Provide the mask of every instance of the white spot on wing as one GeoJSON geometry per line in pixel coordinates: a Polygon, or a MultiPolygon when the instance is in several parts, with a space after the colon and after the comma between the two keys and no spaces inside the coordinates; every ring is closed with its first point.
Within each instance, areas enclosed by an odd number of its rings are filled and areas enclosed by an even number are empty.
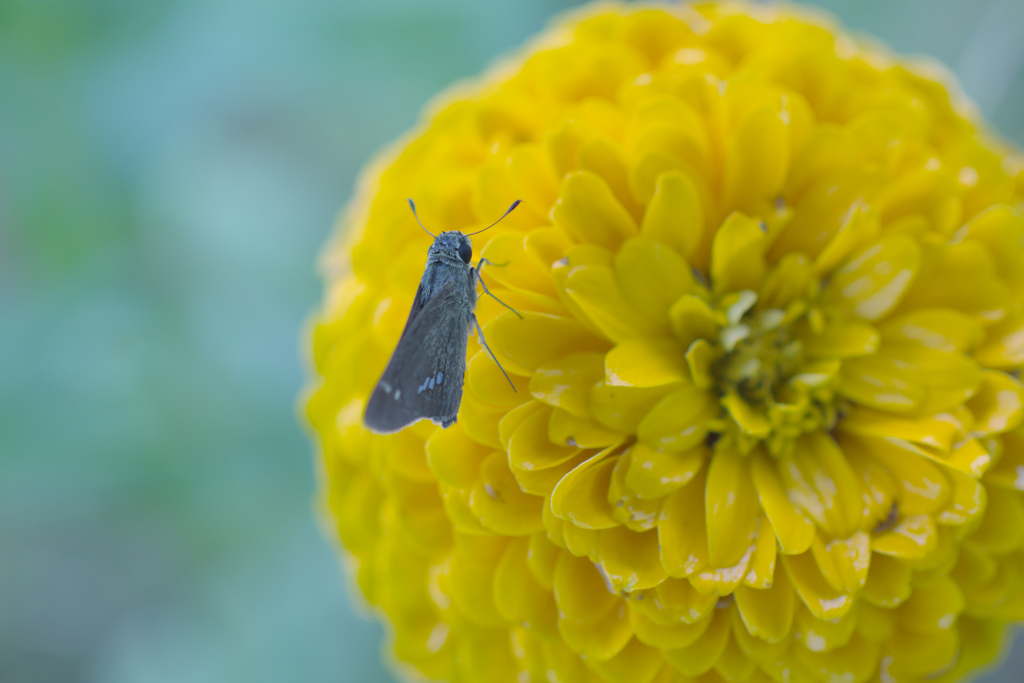
{"type": "Polygon", "coordinates": [[[439,385],[442,383],[443,377],[443,372],[439,371],[437,374],[436,379],[437,384],[439,385]]]}

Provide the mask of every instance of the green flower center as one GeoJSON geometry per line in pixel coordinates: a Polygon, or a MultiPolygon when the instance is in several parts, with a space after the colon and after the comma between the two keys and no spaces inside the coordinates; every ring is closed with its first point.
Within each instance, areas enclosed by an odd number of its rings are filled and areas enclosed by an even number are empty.
{"type": "Polygon", "coordinates": [[[756,310],[757,295],[751,291],[744,291],[719,302],[724,324],[719,329],[716,359],[710,368],[715,390],[730,419],[723,424],[722,435],[734,438],[742,451],[749,451],[762,441],[773,455],[780,455],[790,448],[794,439],[804,432],[832,429],[836,420],[834,379],[839,367],[839,361],[816,361],[807,359],[796,333],[797,326],[810,327],[810,319],[821,312],[809,311],[805,302],[797,302],[784,310],[776,308],[756,310]]]}

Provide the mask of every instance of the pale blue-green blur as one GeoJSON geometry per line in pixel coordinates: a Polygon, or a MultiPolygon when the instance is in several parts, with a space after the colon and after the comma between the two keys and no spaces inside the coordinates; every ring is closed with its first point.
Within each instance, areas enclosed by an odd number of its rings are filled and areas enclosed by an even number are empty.
{"type": "MultiPolygon", "coordinates": [[[[298,348],[299,328],[320,295],[312,264],[336,213],[350,195],[357,169],[381,146],[411,126],[429,97],[456,79],[477,73],[496,56],[515,47],[573,0],[144,0],[3,0],[0,4],[0,680],[9,683],[192,683],[371,682],[391,680],[380,662],[381,627],[355,617],[331,546],[319,533],[310,509],[314,486],[311,449],[296,423],[294,404],[304,378],[298,348]]],[[[835,0],[824,4],[852,29],[873,34],[900,51],[931,54],[955,70],[1004,136],[1024,142],[1024,4],[1017,0],[835,0]]],[[[1019,680],[1024,654],[1020,648],[991,682],[1019,680]]]]}

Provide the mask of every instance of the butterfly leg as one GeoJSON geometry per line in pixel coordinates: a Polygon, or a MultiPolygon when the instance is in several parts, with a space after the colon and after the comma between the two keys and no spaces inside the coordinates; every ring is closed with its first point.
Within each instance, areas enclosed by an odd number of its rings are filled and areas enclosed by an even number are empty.
{"type": "Polygon", "coordinates": [[[481,257],[476,268],[477,273],[482,272],[482,268],[484,264],[493,266],[498,267],[502,267],[506,266],[510,263],[507,261],[503,263],[497,264],[483,257],[481,257]]]}
{"type": "Polygon", "coordinates": [[[516,391],[515,386],[485,341],[481,328],[475,315],[472,315],[473,321],[476,328],[479,340],[481,344],[488,352],[492,357],[507,380],[512,387],[514,392],[516,391]]]}
{"type": "Polygon", "coordinates": [[[499,299],[491,293],[480,276],[478,269],[474,271],[476,279],[480,284],[486,294],[487,294],[514,313],[522,320],[522,315],[510,306],[499,299]]]}

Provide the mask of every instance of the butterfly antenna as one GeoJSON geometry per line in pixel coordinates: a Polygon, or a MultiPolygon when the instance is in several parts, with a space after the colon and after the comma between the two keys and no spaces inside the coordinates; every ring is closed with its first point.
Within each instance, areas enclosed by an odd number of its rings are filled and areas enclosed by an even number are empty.
{"type": "Polygon", "coordinates": [[[467,236],[478,234],[489,229],[498,223],[502,220],[518,206],[521,202],[521,200],[515,200],[506,212],[497,220],[493,223],[482,230],[467,234],[467,236]]]}
{"type": "Polygon", "coordinates": [[[437,237],[428,231],[423,225],[418,216],[415,205],[412,199],[408,198],[407,200],[411,209],[413,214],[416,221],[423,230],[429,235],[435,239],[437,239],[437,237]]]}

